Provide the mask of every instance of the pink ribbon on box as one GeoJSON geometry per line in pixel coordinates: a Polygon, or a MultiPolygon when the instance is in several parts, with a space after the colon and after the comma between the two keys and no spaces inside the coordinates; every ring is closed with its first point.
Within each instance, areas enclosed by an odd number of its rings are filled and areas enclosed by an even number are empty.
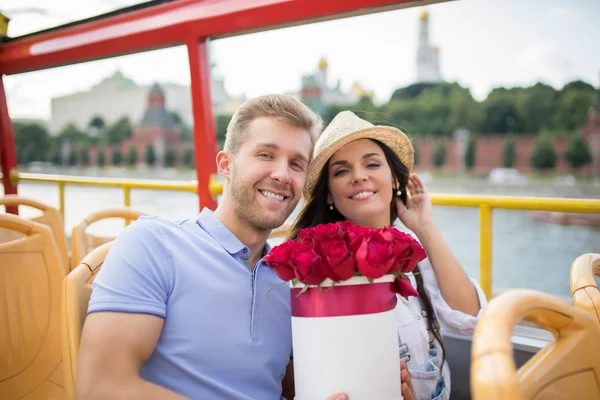
{"type": "Polygon", "coordinates": [[[394,289],[394,282],[377,283],[328,287],[319,288],[313,287],[302,293],[300,288],[291,288],[291,309],[293,317],[326,317],[359,315],[379,313],[394,309],[397,303],[396,293],[394,289]]]}

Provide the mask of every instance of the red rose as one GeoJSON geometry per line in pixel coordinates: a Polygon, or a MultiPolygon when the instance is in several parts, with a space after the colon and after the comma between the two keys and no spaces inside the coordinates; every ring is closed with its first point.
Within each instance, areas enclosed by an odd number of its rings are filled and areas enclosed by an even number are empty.
{"type": "Polygon", "coordinates": [[[372,230],[360,238],[354,240],[351,244],[351,250],[354,254],[357,268],[363,276],[374,279],[381,277],[388,274],[395,261],[393,244],[384,238],[378,230],[372,230]]]}
{"type": "Polygon", "coordinates": [[[285,281],[290,281],[295,277],[294,270],[291,260],[291,252],[294,246],[294,241],[287,241],[273,248],[272,248],[268,255],[264,256],[264,261],[273,269],[279,278],[285,281]]]}
{"type": "Polygon", "coordinates": [[[405,279],[398,277],[394,280],[395,288],[396,293],[400,294],[401,296],[406,297],[412,296],[417,297],[419,296],[418,292],[416,291],[408,279],[405,279]]]}
{"type": "Polygon", "coordinates": [[[345,240],[339,238],[335,239],[330,239],[319,243],[320,251],[323,262],[323,267],[328,278],[337,282],[349,279],[353,276],[356,270],[354,259],[348,248],[345,240]]]}
{"type": "Polygon", "coordinates": [[[388,241],[392,243],[395,261],[390,270],[389,273],[393,273],[399,270],[399,271],[404,273],[412,271],[419,261],[423,260],[427,255],[421,245],[410,235],[400,231],[392,227],[386,227],[381,231],[381,235],[388,241]]]}
{"type": "Polygon", "coordinates": [[[324,224],[316,226],[314,230],[314,238],[317,243],[334,239],[344,239],[344,231],[342,230],[340,225],[336,223],[337,224],[324,224]]]}
{"type": "Polygon", "coordinates": [[[314,246],[300,242],[296,242],[293,247],[290,255],[294,269],[295,277],[301,282],[307,285],[319,285],[326,277],[322,265],[321,257],[316,252],[314,246]]]}
{"type": "Polygon", "coordinates": [[[356,225],[348,221],[338,223],[343,232],[344,230],[346,241],[351,247],[353,242],[359,240],[366,235],[370,233],[370,228],[367,228],[356,225]]]}

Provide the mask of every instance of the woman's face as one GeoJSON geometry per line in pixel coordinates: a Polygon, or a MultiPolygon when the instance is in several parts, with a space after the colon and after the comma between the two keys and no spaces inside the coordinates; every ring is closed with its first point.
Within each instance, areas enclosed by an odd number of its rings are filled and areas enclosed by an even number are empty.
{"type": "Polygon", "coordinates": [[[358,225],[379,228],[390,225],[390,206],[393,194],[394,180],[390,167],[381,148],[374,141],[367,139],[358,139],[347,144],[338,150],[328,161],[329,174],[328,179],[329,194],[327,200],[328,204],[332,204],[346,219],[358,225]]]}

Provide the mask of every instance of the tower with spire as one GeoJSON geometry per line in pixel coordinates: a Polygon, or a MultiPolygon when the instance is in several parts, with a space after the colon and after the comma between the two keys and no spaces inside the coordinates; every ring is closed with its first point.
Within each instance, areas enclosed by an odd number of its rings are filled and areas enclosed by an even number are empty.
{"type": "Polygon", "coordinates": [[[420,16],[420,26],[418,47],[417,54],[417,64],[416,68],[417,72],[417,82],[441,82],[441,78],[439,64],[439,48],[436,46],[432,46],[429,41],[429,13],[425,9],[420,16]]]}

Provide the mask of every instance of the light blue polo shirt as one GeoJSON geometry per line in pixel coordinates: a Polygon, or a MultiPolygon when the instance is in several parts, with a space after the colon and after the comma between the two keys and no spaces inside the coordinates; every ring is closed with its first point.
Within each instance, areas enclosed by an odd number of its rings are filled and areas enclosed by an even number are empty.
{"type": "Polygon", "coordinates": [[[176,223],[157,217],[143,217],[124,230],[117,238],[94,282],[88,313],[103,311],[152,314],[164,318],[164,326],[155,350],[141,371],[142,378],[192,399],[264,400],[281,398],[281,385],[292,350],[289,289],[262,260],[251,270],[248,266],[249,249],[234,236],[214,215],[209,209],[203,209],[197,219],[176,223]]]}

